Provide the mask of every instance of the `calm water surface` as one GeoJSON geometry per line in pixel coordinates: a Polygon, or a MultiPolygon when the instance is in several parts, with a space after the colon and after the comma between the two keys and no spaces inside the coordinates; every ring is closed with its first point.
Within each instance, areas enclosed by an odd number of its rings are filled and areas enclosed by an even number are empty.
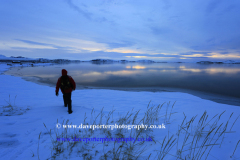
{"type": "Polygon", "coordinates": [[[207,64],[185,63],[153,63],[149,64],[139,63],[127,63],[123,64],[119,63],[107,64],[93,64],[89,62],[81,62],[83,63],[76,64],[58,65],[48,66],[13,68],[4,74],[17,75],[23,77],[36,77],[40,81],[49,84],[55,85],[57,80],[61,75],[61,69],[64,69],[68,70],[68,74],[73,77],[76,82],[79,86],[104,87],[119,87],[123,88],[146,87],[150,87],[154,88],[159,87],[166,87],[192,90],[218,94],[240,98],[240,65],[236,64],[207,64]]]}

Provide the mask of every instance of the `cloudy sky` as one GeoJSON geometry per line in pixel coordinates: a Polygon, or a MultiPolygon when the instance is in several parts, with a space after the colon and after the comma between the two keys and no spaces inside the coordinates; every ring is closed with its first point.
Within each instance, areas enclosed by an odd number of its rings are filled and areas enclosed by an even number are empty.
{"type": "Polygon", "coordinates": [[[183,61],[218,60],[240,60],[240,0],[124,0],[23,0],[0,0],[0,54],[7,56],[24,56],[34,58],[63,58],[70,59],[89,60],[97,58],[102,58],[119,60],[123,59],[134,60],[149,59],[157,61],[183,61]]]}

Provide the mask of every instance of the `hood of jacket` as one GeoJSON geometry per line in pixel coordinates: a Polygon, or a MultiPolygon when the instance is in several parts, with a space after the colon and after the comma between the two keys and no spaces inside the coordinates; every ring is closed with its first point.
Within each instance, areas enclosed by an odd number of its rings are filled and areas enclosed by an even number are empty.
{"type": "Polygon", "coordinates": [[[68,75],[67,74],[67,70],[63,69],[62,70],[62,76],[68,75]]]}

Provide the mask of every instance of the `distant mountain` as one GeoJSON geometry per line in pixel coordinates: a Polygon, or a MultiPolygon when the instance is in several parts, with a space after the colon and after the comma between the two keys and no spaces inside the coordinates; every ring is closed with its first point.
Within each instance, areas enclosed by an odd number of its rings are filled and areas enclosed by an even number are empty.
{"type": "Polygon", "coordinates": [[[154,61],[150,60],[139,60],[136,62],[145,63],[156,63],[154,61]]]}
{"type": "Polygon", "coordinates": [[[224,61],[223,63],[230,64],[240,64],[240,61],[226,60],[228,61],[224,61]]]}
{"type": "Polygon", "coordinates": [[[150,60],[140,60],[136,61],[122,60],[118,60],[104,59],[94,59],[92,60],[91,61],[91,62],[96,63],[112,63],[116,62],[125,63],[133,62],[144,63],[156,63],[154,61],[150,60]]]}
{"type": "Polygon", "coordinates": [[[94,62],[117,62],[117,61],[109,59],[94,59],[90,61],[94,62]]]}
{"type": "Polygon", "coordinates": [[[7,57],[3,55],[0,55],[0,60],[2,61],[6,60],[4,61],[24,61],[35,60],[35,59],[23,57],[21,56],[13,57],[15,56],[7,57]]]}
{"type": "Polygon", "coordinates": [[[28,58],[20,56],[14,57],[15,56],[8,57],[1,55],[0,56],[0,62],[7,62],[18,63],[23,62],[38,63],[74,63],[72,62],[76,63],[81,61],[80,60],[76,60],[60,59],[53,59],[37,58],[28,58]]]}
{"type": "Polygon", "coordinates": [[[223,62],[219,61],[215,62],[209,61],[201,61],[196,63],[203,64],[240,64],[240,61],[226,60],[228,61],[221,61],[223,62]]]}

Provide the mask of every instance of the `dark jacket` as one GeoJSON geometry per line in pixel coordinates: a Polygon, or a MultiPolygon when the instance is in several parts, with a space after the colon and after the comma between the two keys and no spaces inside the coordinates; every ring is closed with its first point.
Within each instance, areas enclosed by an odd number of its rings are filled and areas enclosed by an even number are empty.
{"type": "MultiPolygon", "coordinates": [[[[68,90],[62,90],[61,88],[62,93],[69,93],[76,89],[76,85],[75,82],[71,76],[68,76],[67,73],[67,72],[64,68],[62,71],[62,76],[66,76],[67,75],[68,77],[71,84],[72,84],[72,88],[66,89],[68,90]]],[[[61,77],[60,77],[57,82],[56,87],[56,93],[60,92],[59,91],[59,90],[61,83],[61,77]]]]}

